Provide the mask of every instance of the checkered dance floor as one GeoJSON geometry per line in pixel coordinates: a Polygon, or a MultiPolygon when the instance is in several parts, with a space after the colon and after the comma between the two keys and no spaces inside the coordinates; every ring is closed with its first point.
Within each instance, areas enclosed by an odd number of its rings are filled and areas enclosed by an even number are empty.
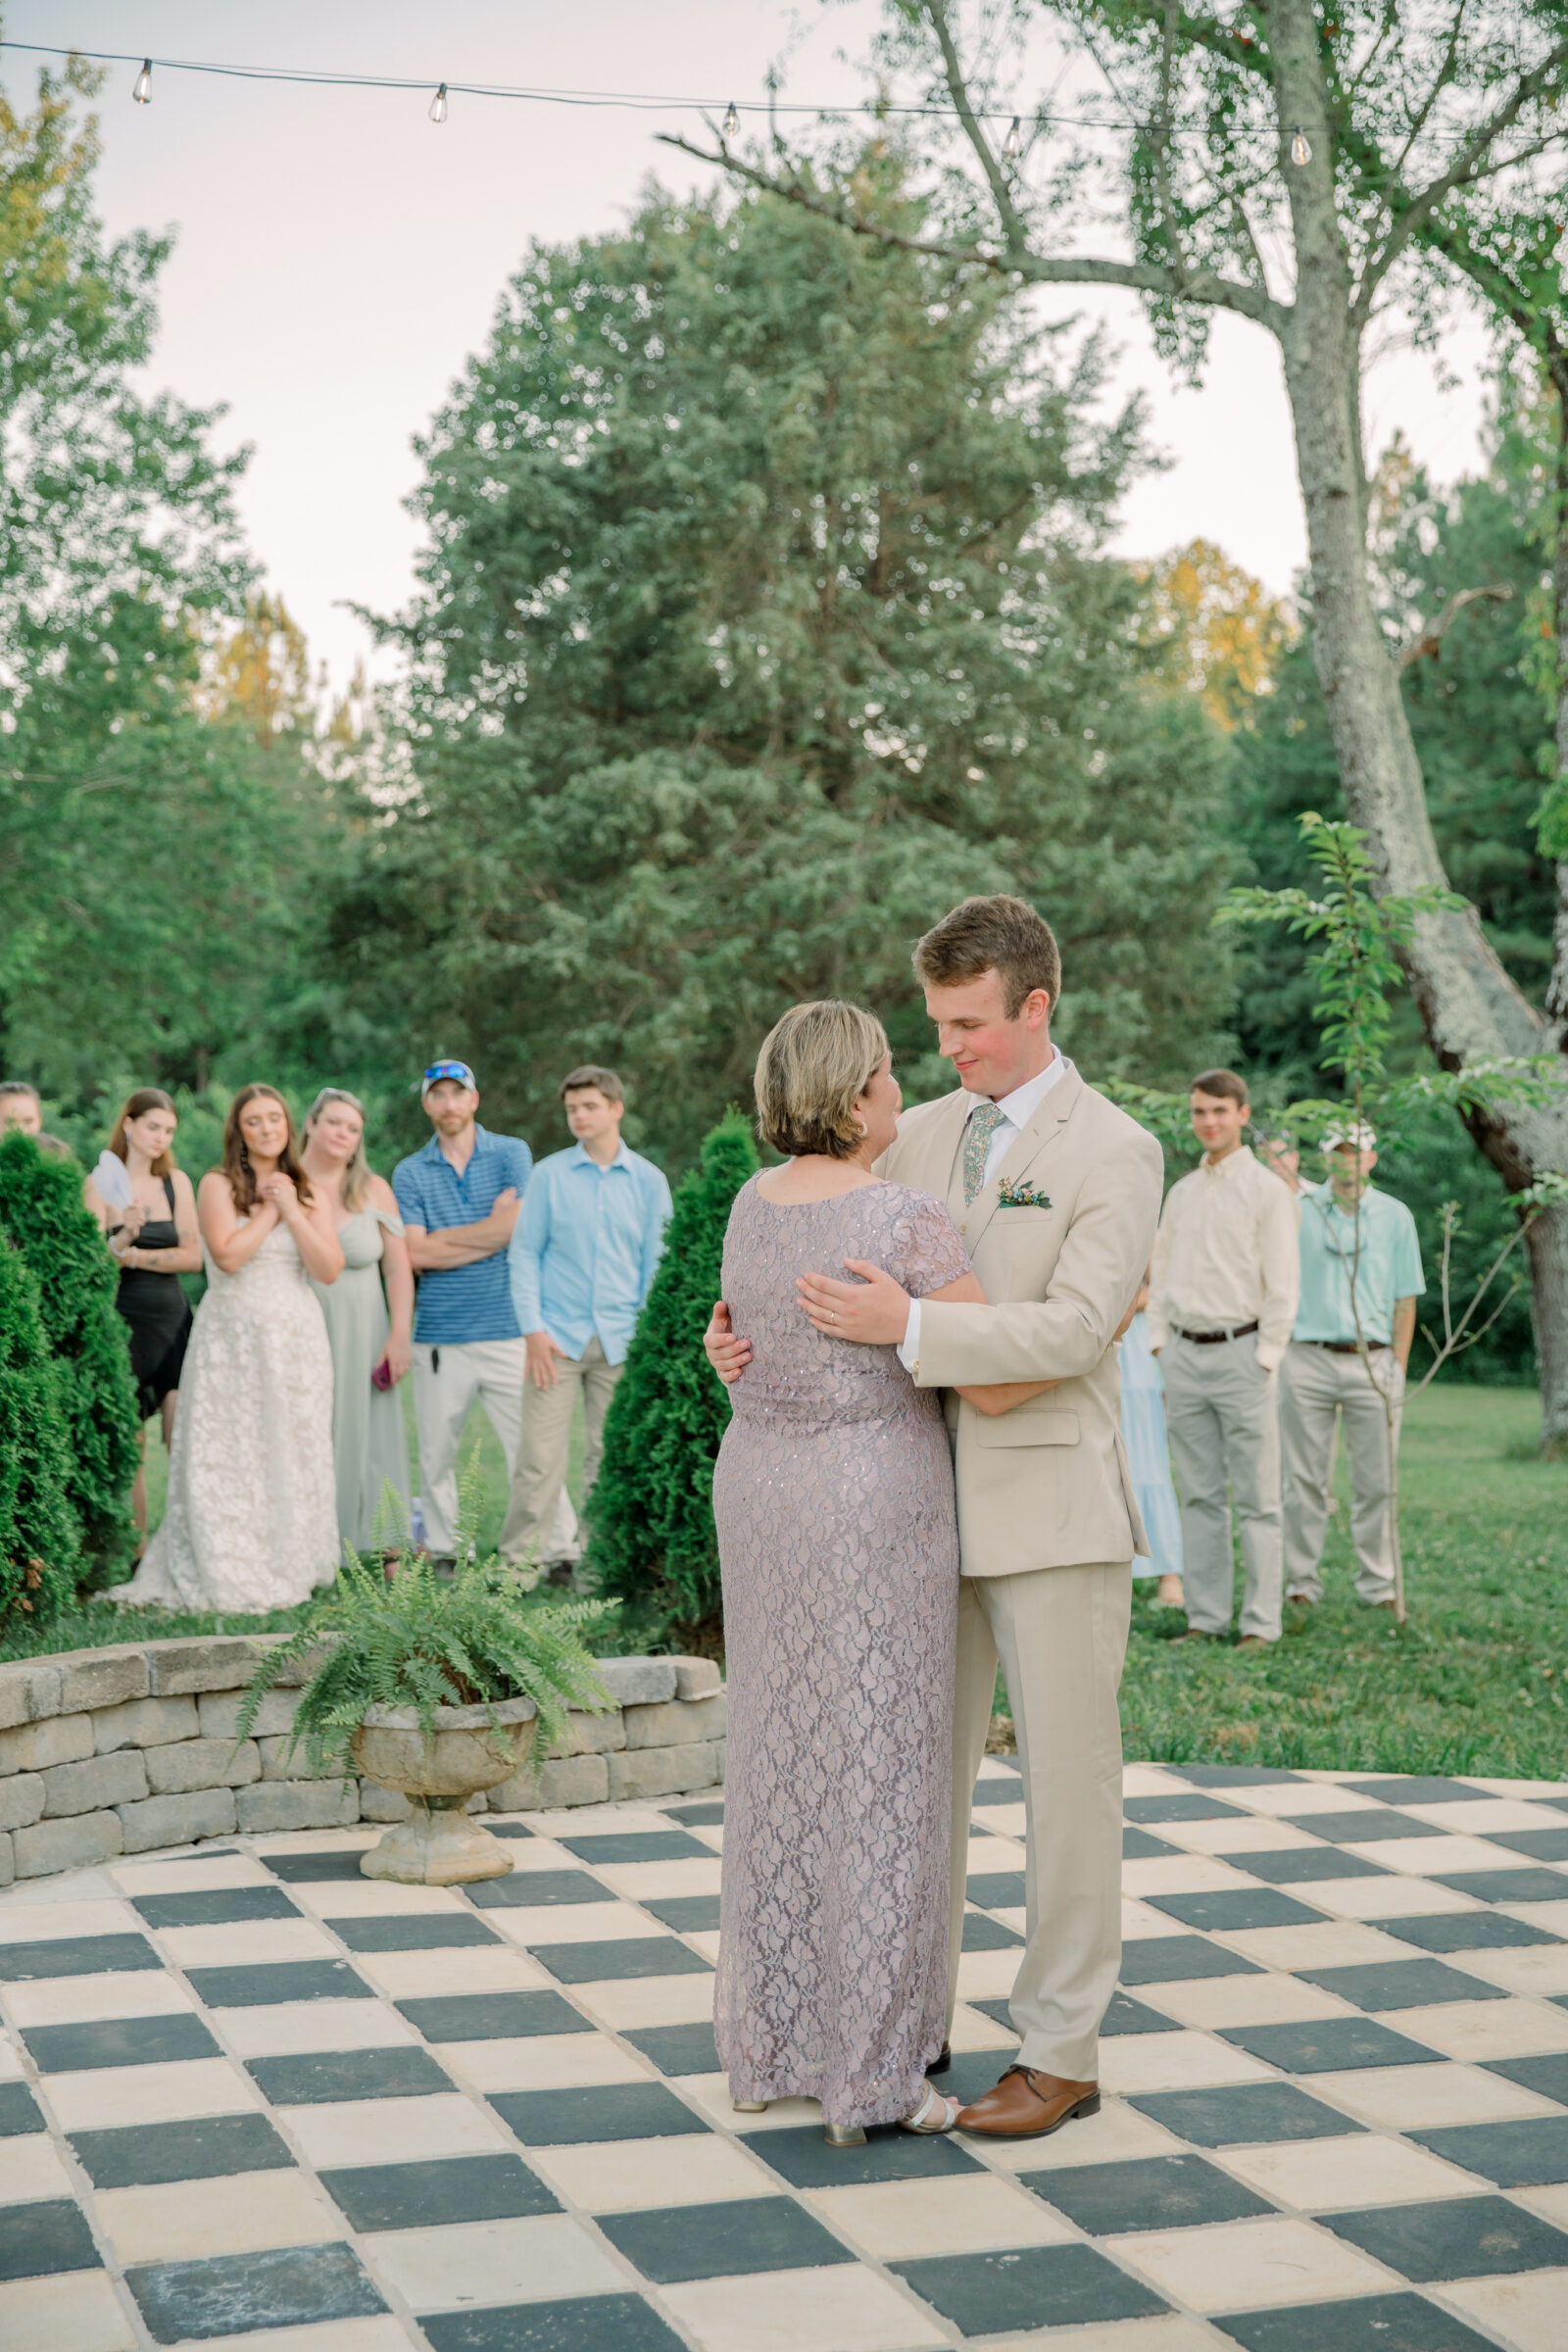
{"type": "MultiPolygon", "coordinates": [[[[1125,1984],[1107,2022],[1101,2115],[1014,2147],[878,2132],[860,2150],[830,2151],[807,2102],[745,2118],[730,2110],[710,2029],[723,1803],[611,1807],[512,1821],[515,1874],[468,1892],[398,1888],[358,1875],[367,1831],[255,1838],[18,1887],[0,1901],[0,2343],[7,2352],[108,2352],[190,2342],[278,2352],[913,2352],[974,2343],[1120,2352],[1453,2352],[1484,2345],[1557,2352],[1568,2342],[1568,1786],[1138,1767],[1127,1776],[1125,1984]]],[[[1005,2005],[1023,1914],[1023,1812],[1012,1768],[990,1761],[977,1793],[953,2087],[975,2096],[1012,2053],[1005,2005]]]]}

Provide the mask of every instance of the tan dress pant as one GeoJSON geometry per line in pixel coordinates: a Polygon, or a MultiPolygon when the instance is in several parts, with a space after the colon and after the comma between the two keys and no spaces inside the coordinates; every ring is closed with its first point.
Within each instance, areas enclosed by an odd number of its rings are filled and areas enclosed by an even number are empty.
{"type": "Polygon", "coordinates": [[[566,1478],[573,1412],[579,1392],[584,1399],[586,1434],[583,1484],[585,1497],[593,1487],[601,1455],[605,1415],[624,1365],[608,1363],[599,1338],[594,1336],[581,1357],[556,1356],[557,1381],[552,1388],[539,1389],[524,1375],[521,1396],[521,1424],[500,1550],[508,1560],[548,1563],[553,1556],[550,1543],[566,1478]]]}
{"type": "Polygon", "coordinates": [[[1331,1502],[1336,1425],[1343,1416],[1351,1496],[1351,1533],[1358,1565],[1355,1591],[1364,1603],[1377,1604],[1394,1599],[1393,1461],[1397,1449],[1405,1379],[1391,1349],[1373,1351],[1369,1365],[1358,1355],[1293,1341],[1281,1369],[1281,1419],[1285,1473],[1285,1577],[1288,1595],[1319,1600],[1323,1590],[1319,1571],[1331,1502]],[[1392,1387],[1392,1442],[1385,1397],[1392,1387]]]}
{"type": "Polygon", "coordinates": [[[1012,1709],[1027,1816],[1026,1939],[1011,1999],[1011,2019],[1021,2037],[1020,2063],[1073,2081],[1097,2081],[1099,2031],[1119,1972],[1122,1824],[1122,1753],[1117,1696],[1130,1620],[1130,1562],[1044,1569],[1021,1575],[960,1578],[955,1716],[949,2026],[956,2003],[972,1795],[989,1727],[999,1659],[1012,1709]]]}

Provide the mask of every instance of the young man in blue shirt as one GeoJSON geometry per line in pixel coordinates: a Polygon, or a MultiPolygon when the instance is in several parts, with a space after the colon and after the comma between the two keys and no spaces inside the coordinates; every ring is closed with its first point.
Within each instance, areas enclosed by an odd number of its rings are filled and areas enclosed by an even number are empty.
{"type": "Polygon", "coordinates": [[[520,1439],[502,1548],[511,1557],[538,1556],[557,1573],[565,1571],[549,1541],[566,1471],[574,1405],[581,1391],[586,1420],[585,1493],[597,1475],[605,1416],[660,1258],[672,1201],[663,1173],[620,1141],[624,1089],[612,1069],[584,1064],[564,1079],[562,1095],[573,1146],[541,1161],[529,1187],[509,1251],[516,1322],[525,1335],[527,1369],[520,1439]]]}
{"type": "Polygon", "coordinates": [[[440,1559],[454,1553],[459,1444],[474,1396],[481,1398],[511,1466],[516,1457],[526,1352],[509,1284],[507,1253],[532,1165],[530,1147],[519,1139],[494,1135],[477,1125],[478,1091],[472,1070],[463,1061],[440,1060],[424,1071],[421,1101],[435,1132],[425,1149],[397,1164],[392,1182],[418,1283],[414,1339],[414,1390],[420,1460],[420,1486],[427,1548],[440,1559]]]}
{"type": "Polygon", "coordinates": [[[1369,1183],[1377,1158],[1373,1130],[1365,1125],[1327,1132],[1322,1143],[1330,1183],[1302,1190],[1300,1205],[1300,1300],[1280,1379],[1287,1601],[1309,1606],[1322,1598],[1320,1564],[1330,1504],[1336,1421],[1343,1416],[1351,1495],[1351,1532],[1358,1567],[1356,1593],[1365,1605],[1393,1607],[1395,1592],[1392,1530],[1393,1463],[1397,1445],[1405,1375],[1424,1278],[1415,1221],[1407,1206],[1369,1183]]]}

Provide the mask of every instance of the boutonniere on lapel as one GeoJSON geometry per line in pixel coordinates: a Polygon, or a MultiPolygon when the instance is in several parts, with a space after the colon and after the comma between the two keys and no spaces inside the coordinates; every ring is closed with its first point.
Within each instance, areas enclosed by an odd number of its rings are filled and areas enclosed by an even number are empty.
{"type": "Polygon", "coordinates": [[[1052,1205],[1049,1196],[1036,1190],[1032,1184],[1025,1182],[1016,1184],[1004,1181],[1000,1188],[999,1204],[1001,1208],[1020,1207],[1050,1209],[1052,1205]]]}

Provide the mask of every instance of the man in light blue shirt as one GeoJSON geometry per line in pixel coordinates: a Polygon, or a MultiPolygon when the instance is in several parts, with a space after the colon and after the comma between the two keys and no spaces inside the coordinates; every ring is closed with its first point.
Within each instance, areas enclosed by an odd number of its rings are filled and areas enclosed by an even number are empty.
{"type": "MultiPolygon", "coordinates": [[[[541,1557],[566,1475],[573,1413],[578,1393],[583,1395],[586,1426],[585,1493],[597,1475],[605,1416],[660,1258],[672,1200],[663,1173],[620,1141],[624,1089],[612,1069],[585,1064],[566,1076],[561,1092],[574,1146],[541,1161],[533,1174],[511,1245],[509,1269],[517,1322],[526,1344],[522,1426],[501,1549],[510,1558],[541,1557]]],[[[556,1582],[569,1579],[569,1562],[541,1559],[556,1582]]]]}
{"type": "Polygon", "coordinates": [[[1415,1222],[1407,1206],[1369,1184],[1377,1156],[1373,1130],[1365,1125],[1328,1131],[1322,1142],[1330,1182],[1322,1188],[1302,1188],[1300,1200],[1300,1301],[1280,1380],[1284,1477],[1286,1599],[1303,1606],[1322,1599],[1320,1565],[1331,1495],[1336,1420],[1343,1416],[1351,1494],[1351,1532],[1358,1564],[1356,1594],[1366,1605],[1394,1606],[1393,1486],[1405,1376],[1424,1278],[1415,1222]]]}

